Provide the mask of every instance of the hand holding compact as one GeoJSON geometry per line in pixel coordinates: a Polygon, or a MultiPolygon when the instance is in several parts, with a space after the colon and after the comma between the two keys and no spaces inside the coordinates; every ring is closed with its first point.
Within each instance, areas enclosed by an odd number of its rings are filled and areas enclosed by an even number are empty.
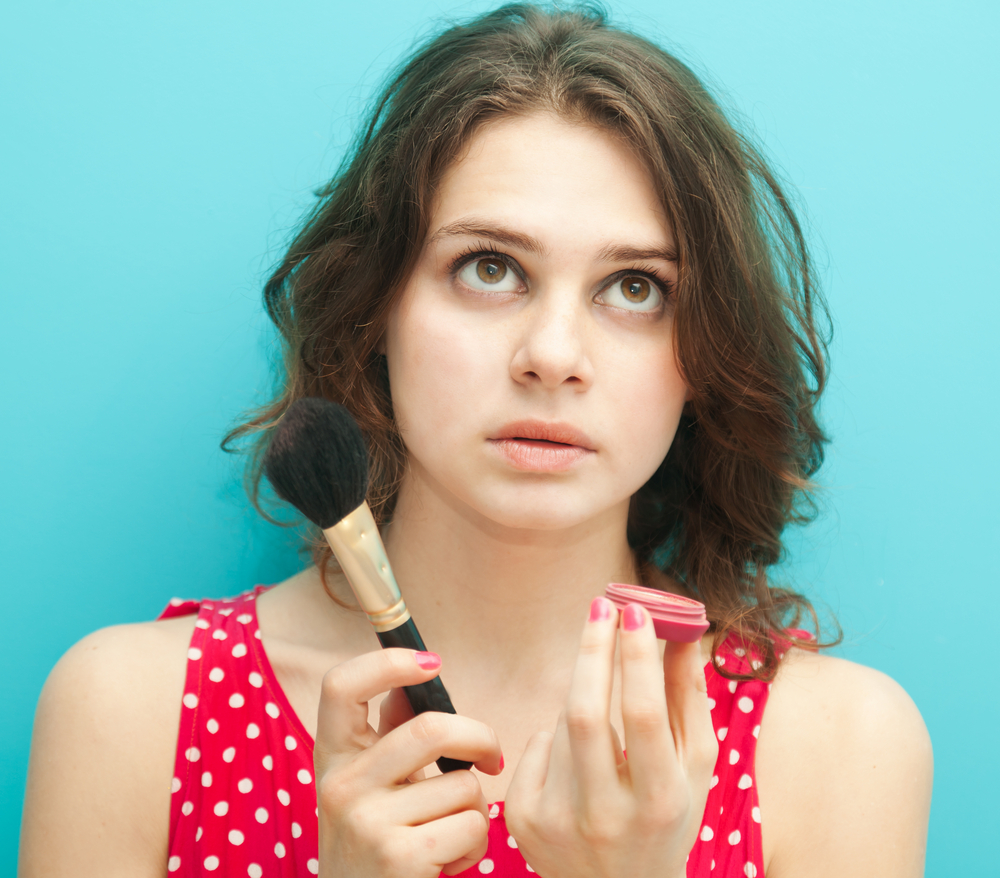
{"type": "Polygon", "coordinates": [[[647,610],[630,603],[621,614],[620,636],[622,710],[627,760],[622,759],[610,715],[619,614],[609,600],[599,596],[592,602],[566,705],[554,735],[540,732],[530,740],[509,788],[505,811],[507,825],[529,865],[546,878],[681,878],[701,821],[718,750],[711,720],[699,643],[667,643],[662,665],[655,633],[647,610]]]}
{"type": "Polygon", "coordinates": [[[443,756],[466,760],[489,774],[499,774],[503,760],[495,733],[487,726],[470,718],[430,711],[414,717],[399,687],[421,684],[437,676],[441,661],[435,654],[401,649],[386,649],[361,655],[331,669],[324,677],[314,755],[319,825],[319,875],[327,878],[437,878],[441,871],[451,875],[470,867],[486,853],[489,817],[478,779],[466,769],[423,779],[423,769],[443,756]],[[383,704],[378,732],[368,724],[368,701],[386,690],[393,690],[383,704]]]}

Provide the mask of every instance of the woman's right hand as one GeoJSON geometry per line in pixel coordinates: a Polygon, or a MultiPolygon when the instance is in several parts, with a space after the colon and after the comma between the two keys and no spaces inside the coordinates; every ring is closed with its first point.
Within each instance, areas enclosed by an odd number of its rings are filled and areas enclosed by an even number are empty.
{"type": "Polygon", "coordinates": [[[435,654],[393,648],[363,654],[331,669],[323,679],[314,757],[319,814],[319,873],[322,878],[437,878],[441,871],[451,875],[470,867],[486,853],[489,819],[485,800],[477,777],[466,769],[424,779],[422,770],[443,755],[473,763],[477,769],[495,775],[502,769],[502,756],[496,734],[484,724],[465,717],[433,712],[413,717],[400,687],[426,682],[439,674],[441,660],[435,654]],[[368,722],[368,701],[386,690],[393,690],[383,704],[378,732],[368,722]]]}

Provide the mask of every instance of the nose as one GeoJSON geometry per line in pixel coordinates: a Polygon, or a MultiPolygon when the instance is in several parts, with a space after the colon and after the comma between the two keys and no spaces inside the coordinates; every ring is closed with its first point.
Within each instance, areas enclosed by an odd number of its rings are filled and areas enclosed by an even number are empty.
{"type": "Polygon", "coordinates": [[[527,387],[538,387],[553,390],[566,386],[580,392],[593,384],[594,370],[588,351],[587,335],[588,325],[587,309],[579,297],[579,293],[571,290],[553,291],[532,301],[521,315],[523,323],[517,337],[515,353],[511,361],[511,375],[516,382],[527,387]]]}

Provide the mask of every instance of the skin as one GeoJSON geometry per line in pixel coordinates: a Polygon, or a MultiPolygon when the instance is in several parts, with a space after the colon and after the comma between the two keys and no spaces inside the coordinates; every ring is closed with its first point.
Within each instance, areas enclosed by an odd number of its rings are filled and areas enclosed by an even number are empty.
{"type": "MultiPolygon", "coordinates": [[[[638,581],[624,532],[629,496],[647,479],[668,449],[687,393],[672,348],[669,300],[644,315],[614,287],[623,271],[654,270],[667,290],[677,268],[669,259],[673,238],[642,163],[608,134],[546,114],[502,120],[479,132],[442,180],[432,207],[429,236],[383,340],[397,413],[410,456],[395,517],[385,534],[387,549],[414,616],[442,664],[423,668],[408,650],[380,650],[366,620],[332,602],[314,570],[307,570],[262,595],[257,604],[264,646],[288,699],[316,741],[321,875],[432,875],[464,869],[485,851],[486,803],[504,798],[508,823],[526,859],[547,877],[679,875],[699,825],[717,745],[710,725],[703,670],[710,644],[658,644],[644,615],[621,620],[596,597],[609,581],[638,581]],[[526,473],[505,463],[491,439],[505,423],[526,418],[567,422],[588,433],[591,451],[566,473],[526,473]],[[411,717],[397,689],[441,672],[462,715],[411,717]],[[508,257],[509,284],[479,285],[477,264],[448,271],[457,255],[482,243],[508,257]],[[439,776],[432,762],[442,753],[476,762],[476,770],[439,776]],[[619,260],[598,258],[607,245],[657,251],[658,257],[619,260]],[[439,234],[464,223],[495,234],[439,234]]],[[[20,876],[164,876],[177,719],[193,617],[102,629],[73,646],[54,668],[39,700],[26,796],[20,876]]],[[[841,660],[790,649],[773,685],[761,727],[756,764],[767,876],[921,876],[933,770],[930,745],[921,716],[901,688],[881,673],[841,660]]]]}

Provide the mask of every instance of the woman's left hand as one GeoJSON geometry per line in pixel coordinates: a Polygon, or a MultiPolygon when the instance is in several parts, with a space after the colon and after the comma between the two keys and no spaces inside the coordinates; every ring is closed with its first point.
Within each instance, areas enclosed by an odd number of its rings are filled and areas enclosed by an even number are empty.
{"type": "Polygon", "coordinates": [[[505,812],[506,825],[531,868],[547,878],[681,878],[702,819],[718,748],[711,721],[700,644],[667,643],[662,665],[651,620],[645,609],[632,603],[621,614],[621,698],[627,761],[623,756],[610,719],[618,614],[609,600],[599,596],[592,602],[566,705],[554,734],[538,733],[530,740],[507,792],[505,812]]]}

